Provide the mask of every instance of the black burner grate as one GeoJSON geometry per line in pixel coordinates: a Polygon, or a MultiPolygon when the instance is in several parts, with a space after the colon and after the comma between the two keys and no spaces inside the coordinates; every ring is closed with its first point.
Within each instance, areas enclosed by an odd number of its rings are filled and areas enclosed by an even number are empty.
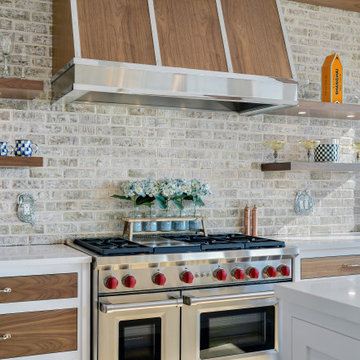
{"type": "Polygon", "coordinates": [[[163,235],[159,237],[148,237],[141,239],[130,241],[123,238],[79,239],[75,240],[75,243],[96,253],[104,256],[113,255],[154,254],[165,254],[190,252],[213,251],[238,250],[245,249],[278,248],[286,247],[283,241],[272,240],[264,238],[255,237],[234,233],[232,234],[215,234],[207,236],[199,235],[163,235]]]}
{"type": "Polygon", "coordinates": [[[103,238],[101,239],[75,239],[74,243],[93,251],[101,255],[123,255],[130,254],[149,253],[153,253],[153,249],[145,246],[128,241],[122,238],[103,238]]]}

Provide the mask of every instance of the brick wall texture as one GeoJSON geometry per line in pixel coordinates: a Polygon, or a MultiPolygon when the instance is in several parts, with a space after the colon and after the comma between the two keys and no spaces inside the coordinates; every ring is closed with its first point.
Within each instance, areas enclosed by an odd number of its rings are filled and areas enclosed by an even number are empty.
{"type": "MultiPolygon", "coordinates": [[[[120,183],[129,179],[170,177],[201,178],[209,182],[214,194],[206,199],[206,207],[201,210],[206,217],[210,232],[242,231],[243,208],[247,204],[259,204],[259,234],[312,234],[357,231],[360,193],[356,175],[352,173],[336,173],[294,172],[264,173],[260,171],[260,162],[271,160],[271,151],[262,144],[268,140],[285,140],[288,144],[280,153],[280,160],[305,160],[305,151],[297,145],[298,140],[312,138],[318,139],[339,138],[341,142],[341,161],[354,161],[354,155],[347,145],[360,137],[360,123],[356,121],[262,115],[247,118],[234,113],[141,107],[122,105],[88,105],[52,106],[47,99],[51,73],[52,29],[52,0],[0,0],[0,34],[14,33],[15,45],[10,61],[11,74],[19,77],[21,54],[26,54],[26,78],[45,80],[47,91],[39,99],[32,101],[0,101],[0,119],[1,139],[14,143],[14,139],[29,138],[39,145],[41,154],[44,158],[44,168],[0,168],[0,245],[55,243],[74,237],[116,235],[122,231],[121,217],[132,211],[128,203],[112,199],[109,195],[119,192],[120,183]],[[23,192],[30,192],[36,199],[36,223],[34,227],[19,221],[16,214],[16,196],[23,192]],[[297,190],[310,189],[314,199],[314,213],[306,215],[295,215],[294,201],[297,190]]],[[[326,55],[339,52],[344,68],[344,101],[358,104],[360,81],[360,13],[351,12],[281,0],[296,70],[300,81],[300,98],[320,100],[321,67],[326,55]]]]}

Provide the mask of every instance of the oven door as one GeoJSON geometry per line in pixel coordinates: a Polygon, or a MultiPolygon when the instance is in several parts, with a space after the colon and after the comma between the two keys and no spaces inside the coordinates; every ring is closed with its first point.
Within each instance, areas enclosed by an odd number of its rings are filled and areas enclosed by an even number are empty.
{"type": "Polygon", "coordinates": [[[98,312],[99,318],[98,327],[98,360],[167,360],[171,359],[178,360],[180,351],[180,308],[182,305],[182,299],[179,292],[170,293],[129,295],[101,298],[98,312]]]}
{"type": "Polygon", "coordinates": [[[189,291],[184,293],[184,305],[182,311],[182,360],[231,359],[273,360],[278,358],[278,304],[273,291],[263,291],[256,293],[241,293],[245,288],[237,287],[208,290],[189,291]]]}

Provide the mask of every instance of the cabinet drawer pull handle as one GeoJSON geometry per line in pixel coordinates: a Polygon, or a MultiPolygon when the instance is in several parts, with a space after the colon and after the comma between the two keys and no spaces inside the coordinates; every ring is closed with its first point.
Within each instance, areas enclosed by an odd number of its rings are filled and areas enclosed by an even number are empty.
{"type": "Polygon", "coordinates": [[[5,334],[1,336],[0,337],[0,341],[5,341],[9,339],[11,339],[11,334],[5,334]]]}
{"type": "Polygon", "coordinates": [[[343,264],[342,267],[345,268],[360,268],[360,264],[343,264]]]}
{"type": "Polygon", "coordinates": [[[12,289],[10,288],[5,288],[2,290],[0,290],[0,293],[11,293],[12,291],[12,289]]]}

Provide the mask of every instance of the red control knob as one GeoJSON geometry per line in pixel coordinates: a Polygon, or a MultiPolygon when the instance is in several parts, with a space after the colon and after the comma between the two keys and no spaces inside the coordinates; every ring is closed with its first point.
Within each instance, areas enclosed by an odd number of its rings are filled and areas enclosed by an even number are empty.
{"type": "Polygon", "coordinates": [[[192,283],[194,279],[194,275],[189,271],[184,271],[181,275],[180,277],[182,281],[188,284],[191,284],[192,283]]]}
{"type": "Polygon", "coordinates": [[[290,267],[286,265],[280,265],[277,269],[278,272],[281,273],[282,276],[290,276],[290,267]]]}
{"type": "Polygon", "coordinates": [[[166,278],[164,274],[162,273],[156,273],[153,277],[153,281],[156,285],[163,286],[164,286],[166,282],[166,278]]]}
{"type": "Polygon", "coordinates": [[[264,277],[266,277],[273,278],[277,276],[277,272],[276,268],[275,268],[272,266],[267,266],[263,269],[263,273],[264,277]]]}
{"type": "Polygon", "coordinates": [[[117,279],[118,278],[116,278],[112,276],[108,277],[105,281],[105,284],[108,289],[112,289],[113,290],[117,288],[118,287],[118,283],[119,283],[117,279]]]}
{"type": "Polygon", "coordinates": [[[134,276],[130,275],[126,275],[122,280],[124,286],[130,288],[134,288],[136,284],[136,278],[134,276]]]}
{"type": "Polygon", "coordinates": [[[239,268],[235,268],[234,270],[233,268],[232,275],[233,277],[238,280],[243,280],[245,276],[245,271],[243,269],[239,268]]]}
{"type": "Polygon", "coordinates": [[[223,269],[219,269],[215,271],[214,276],[220,281],[225,281],[227,277],[227,272],[223,269]]]}
{"type": "Polygon", "coordinates": [[[253,279],[257,279],[259,277],[259,273],[258,269],[254,267],[251,267],[247,269],[247,274],[249,277],[249,278],[253,279]]]}

